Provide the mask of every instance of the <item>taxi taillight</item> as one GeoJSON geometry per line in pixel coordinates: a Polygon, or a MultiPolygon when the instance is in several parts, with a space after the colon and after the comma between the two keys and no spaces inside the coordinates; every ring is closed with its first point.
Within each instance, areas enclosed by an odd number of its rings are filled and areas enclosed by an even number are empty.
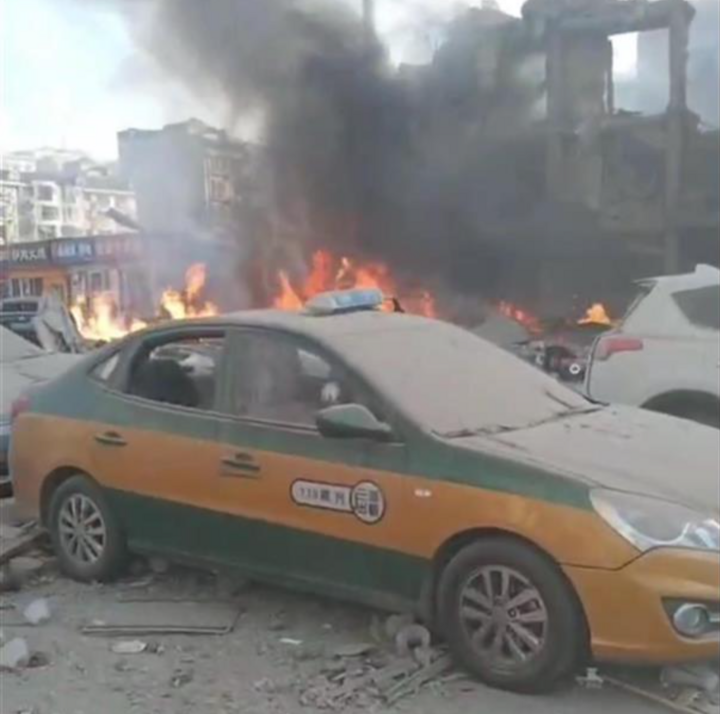
{"type": "Polygon", "coordinates": [[[12,402],[11,409],[11,423],[16,421],[19,416],[30,408],[30,401],[29,397],[25,396],[21,396],[12,402]]]}

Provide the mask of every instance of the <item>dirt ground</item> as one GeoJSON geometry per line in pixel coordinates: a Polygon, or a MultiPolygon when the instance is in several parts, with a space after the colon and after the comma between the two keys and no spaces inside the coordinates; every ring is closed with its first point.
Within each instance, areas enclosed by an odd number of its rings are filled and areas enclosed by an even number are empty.
{"type": "Polygon", "coordinates": [[[155,573],[139,560],[132,575],[113,585],[83,585],[61,577],[51,556],[41,555],[42,569],[15,591],[2,593],[0,616],[3,643],[22,637],[32,655],[29,666],[0,673],[0,714],[296,714],[319,711],[431,714],[524,714],[530,706],[535,714],[605,714],[609,710],[624,714],[661,714],[665,709],[606,686],[596,690],[574,685],[547,697],[522,697],[488,689],[451,669],[391,704],[378,696],[378,683],[368,679],[395,669],[420,668],[411,658],[398,655],[394,643],[384,636],[386,616],[357,607],[180,568],[155,573]],[[153,633],[147,628],[169,625],[230,629],[226,634],[188,635],[153,633]],[[82,627],[141,625],[146,631],[112,636],[83,633],[82,627]],[[49,606],[50,619],[30,626],[23,614],[29,604],[42,600],[49,606]],[[118,646],[144,649],[137,653],[117,653],[118,646]]]}

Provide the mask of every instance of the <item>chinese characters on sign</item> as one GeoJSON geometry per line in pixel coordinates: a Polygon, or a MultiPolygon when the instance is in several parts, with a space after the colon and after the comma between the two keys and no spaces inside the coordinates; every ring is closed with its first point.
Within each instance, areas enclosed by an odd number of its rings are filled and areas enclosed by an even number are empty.
{"type": "Polygon", "coordinates": [[[379,522],[385,514],[386,506],[384,495],[380,488],[372,482],[362,482],[352,487],[336,485],[327,483],[303,480],[299,480],[294,482],[291,488],[291,496],[294,502],[299,505],[324,510],[331,510],[355,515],[362,523],[371,524],[379,522]]]}

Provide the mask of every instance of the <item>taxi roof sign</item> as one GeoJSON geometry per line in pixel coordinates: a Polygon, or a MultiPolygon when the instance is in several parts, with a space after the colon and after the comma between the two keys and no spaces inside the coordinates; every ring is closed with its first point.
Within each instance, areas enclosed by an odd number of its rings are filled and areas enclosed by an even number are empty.
{"type": "Polygon", "coordinates": [[[385,297],[380,289],[352,289],[327,292],[316,295],[306,303],[305,308],[308,314],[319,316],[326,315],[341,314],[350,312],[374,310],[380,308],[385,301],[385,297]]]}

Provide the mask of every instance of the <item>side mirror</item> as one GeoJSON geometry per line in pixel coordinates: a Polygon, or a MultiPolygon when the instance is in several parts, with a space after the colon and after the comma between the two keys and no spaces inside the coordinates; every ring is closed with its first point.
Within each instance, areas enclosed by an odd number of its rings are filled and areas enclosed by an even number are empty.
{"type": "Polygon", "coordinates": [[[318,429],[322,435],[329,438],[348,439],[370,439],[378,441],[390,441],[393,435],[391,427],[387,424],[378,420],[369,409],[359,404],[334,405],[322,410],[316,415],[316,422],[318,429]]]}

